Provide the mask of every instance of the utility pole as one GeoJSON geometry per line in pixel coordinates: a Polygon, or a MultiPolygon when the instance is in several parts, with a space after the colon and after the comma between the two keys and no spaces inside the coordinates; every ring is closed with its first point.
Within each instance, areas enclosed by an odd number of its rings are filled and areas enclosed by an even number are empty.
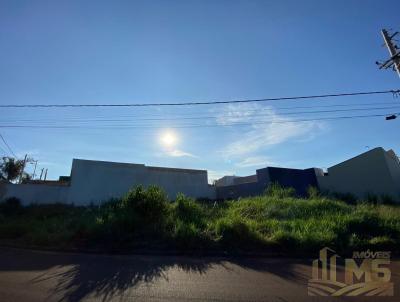
{"type": "Polygon", "coordinates": [[[26,153],[23,161],[23,163],[22,168],[20,174],[19,181],[20,185],[22,183],[22,179],[26,163],[27,159],[27,155],[26,153]]]}
{"type": "Polygon", "coordinates": [[[32,179],[34,179],[36,175],[36,173],[35,175],[38,160],[33,161],[35,162],[34,171],[33,172],[32,179]]]}
{"type": "MultiPolygon", "coordinates": [[[[382,29],[381,32],[382,35],[386,46],[390,54],[390,58],[386,60],[386,61],[382,63],[377,61],[376,63],[379,67],[379,69],[386,69],[391,68],[394,72],[395,70],[400,78],[400,53],[399,48],[394,42],[394,37],[400,32],[394,32],[393,34],[389,34],[389,33],[386,29],[382,29]]],[[[397,118],[397,114],[393,114],[385,117],[387,121],[396,119],[397,118]]]]}
{"type": "Polygon", "coordinates": [[[388,34],[390,33],[385,29],[384,30],[383,28],[381,32],[386,46],[389,52],[391,57],[383,63],[377,62],[376,62],[380,67],[378,68],[383,69],[393,68],[394,72],[395,70],[400,78],[400,56],[399,47],[394,43],[394,39],[393,38],[400,32],[396,32],[392,34],[388,34]]]}

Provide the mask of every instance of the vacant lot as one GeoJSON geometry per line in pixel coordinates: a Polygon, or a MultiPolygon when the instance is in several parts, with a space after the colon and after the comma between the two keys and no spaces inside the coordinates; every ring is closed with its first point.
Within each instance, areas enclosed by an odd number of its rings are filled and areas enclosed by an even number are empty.
{"type": "Polygon", "coordinates": [[[173,202],[169,201],[161,189],[154,187],[144,189],[140,187],[134,189],[121,199],[111,200],[99,206],[79,207],[58,204],[21,207],[16,200],[9,200],[0,205],[0,242],[31,246],[37,246],[61,248],[82,248],[108,251],[167,250],[190,252],[211,251],[237,253],[249,251],[266,253],[283,252],[290,254],[316,253],[321,247],[328,246],[339,252],[343,252],[365,248],[398,250],[400,245],[400,206],[365,203],[349,204],[342,201],[319,196],[315,190],[310,190],[310,196],[306,199],[294,197],[292,190],[275,186],[262,196],[218,203],[193,200],[182,195],[173,202]]]}

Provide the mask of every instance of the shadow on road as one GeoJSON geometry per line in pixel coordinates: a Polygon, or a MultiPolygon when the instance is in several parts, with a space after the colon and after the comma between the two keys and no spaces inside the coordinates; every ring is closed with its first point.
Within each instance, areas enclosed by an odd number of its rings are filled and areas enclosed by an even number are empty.
{"type": "Polygon", "coordinates": [[[302,264],[309,265],[310,261],[304,260],[294,260],[254,258],[225,258],[207,257],[199,258],[171,256],[116,256],[81,254],[71,254],[35,252],[24,250],[0,249],[0,271],[44,271],[30,281],[34,283],[54,282],[55,286],[49,296],[49,300],[68,301],[79,301],[88,296],[93,296],[102,301],[110,300],[114,296],[143,283],[148,283],[162,278],[168,281],[167,270],[176,269],[196,274],[205,274],[210,268],[218,268],[231,271],[234,275],[236,266],[243,269],[269,273],[297,283],[305,283],[309,276],[303,272],[296,272],[294,265],[302,264]]]}

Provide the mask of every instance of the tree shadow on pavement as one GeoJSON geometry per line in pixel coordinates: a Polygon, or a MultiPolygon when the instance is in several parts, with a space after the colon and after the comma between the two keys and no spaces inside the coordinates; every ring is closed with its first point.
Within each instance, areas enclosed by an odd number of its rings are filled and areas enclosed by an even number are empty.
{"type": "Polygon", "coordinates": [[[9,259],[7,262],[7,255],[0,255],[0,270],[21,271],[32,270],[43,271],[29,282],[36,283],[51,282],[55,284],[47,300],[56,301],[80,301],[89,296],[101,301],[108,301],[121,295],[125,292],[143,284],[148,284],[161,278],[168,282],[168,270],[177,269],[188,273],[200,275],[205,274],[212,268],[227,270],[234,275],[238,268],[260,272],[266,272],[297,283],[305,283],[309,277],[308,273],[296,271],[294,265],[304,264],[309,267],[310,261],[298,259],[293,261],[289,260],[268,258],[246,258],[190,257],[168,256],[123,256],[83,254],[52,253],[18,250],[8,255],[9,259]]]}
{"type": "Polygon", "coordinates": [[[127,290],[133,288],[141,283],[149,283],[157,279],[162,278],[168,281],[168,277],[165,272],[170,268],[176,267],[187,272],[192,272],[202,274],[213,264],[208,261],[183,261],[173,258],[139,256],[134,259],[123,256],[98,256],[93,259],[88,257],[84,260],[74,264],[66,270],[43,275],[31,281],[36,282],[42,282],[49,278],[57,278],[57,285],[54,289],[53,296],[63,296],[59,301],[79,301],[89,295],[93,295],[103,301],[107,301],[114,296],[121,294],[127,290]]]}

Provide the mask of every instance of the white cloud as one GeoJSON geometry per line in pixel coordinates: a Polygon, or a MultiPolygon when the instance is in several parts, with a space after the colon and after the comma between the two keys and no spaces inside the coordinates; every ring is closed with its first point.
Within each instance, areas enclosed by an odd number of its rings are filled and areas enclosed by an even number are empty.
{"type": "Polygon", "coordinates": [[[226,106],[224,110],[218,114],[216,120],[218,124],[223,125],[228,125],[232,123],[237,123],[248,122],[254,119],[254,115],[261,114],[268,114],[272,113],[271,107],[267,107],[259,108],[262,107],[252,104],[241,104],[233,105],[231,104],[226,106]]]}
{"type": "Polygon", "coordinates": [[[235,164],[237,166],[241,168],[252,167],[264,167],[270,165],[275,165],[268,157],[262,156],[251,156],[253,157],[248,157],[243,160],[242,161],[235,164]]]}
{"type": "Polygon", "coordinates": [[[226,158],[232,158],[242,156],[256,156],[256,153],[261,151],[271,146],[280,144],[289,140],[300,139],[306,141],[314,136],[316,132],[322,129],[322,123],[314,121],[293,122],[294,119],[279,115],[271,106],[261,106],[257,104],[242,104],[238,106],[231,105],[226,108],[225,112],[220,113],[216,121],[222,125],[228,125],[233,122],[237,122],[249,124],[250,129],[239,136],[241,137],[230,143],[219,152],[226,158]]]}
{"type": "Polygon", "coordinates": [[[197,156],[192,154],[188,152],[183,151],[178,149],[172,149],[174,150],[169,150],[165,153],[169,156],[176,157],[187,157],[198,158],[197,156]]]}

